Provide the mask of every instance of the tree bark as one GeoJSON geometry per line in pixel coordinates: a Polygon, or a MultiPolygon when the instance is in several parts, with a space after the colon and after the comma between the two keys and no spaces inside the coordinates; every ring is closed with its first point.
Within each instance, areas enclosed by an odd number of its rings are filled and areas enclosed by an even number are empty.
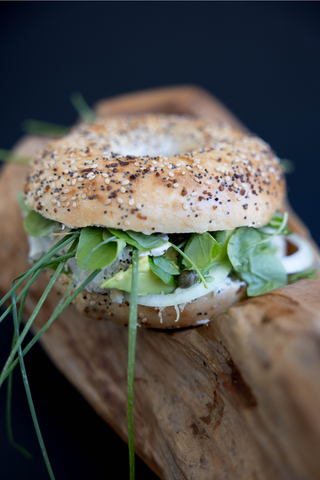
{"type": "MultiPolygon", "coordinates": [[[[320,418],[319,411],[320,398],[320,280],[302,280],[264,295],[246,300],[215,318],[206,326],[180,331],[159,331],[139,329],[137,337],[134,411],[135,451],[160,478],[208,480],[234,479],[249,480],[307,480],[320,478],[320,418]]],[[[41,339],[42,343],[51,359],[100,415],[123,439],[127,441],[126,400],[127,328],[108,322],[98,322],[82,316],[71,305],[54,323],[41,339]]],[[[100,102],[97,107],[99,115],[153,111],[175,112],[228,120],[241,127],[241,123],[205,91],[194,87],[176,87],[144,92],[100,102]]],[[[13,278],[27,269],[27,244],[20,211],[15,199],[16,192],[23,187],[26,167],[11,164],[4,167],[0,180],[1,251],[0,294],[8,292],[13,278]]],[[[34,332],[47,321],[59,298],[57,293],[52,291],[35,321],[34,332]]],[[[15,149],[20,153],[31,155],[49,140],[27,135],[15,149]]],[[[25,313],[30,315],[47,281],[40,276],[26,302],[25,313]]],[[[291,228],[310,238],[308,230],[292,212],[291,228]]]]}

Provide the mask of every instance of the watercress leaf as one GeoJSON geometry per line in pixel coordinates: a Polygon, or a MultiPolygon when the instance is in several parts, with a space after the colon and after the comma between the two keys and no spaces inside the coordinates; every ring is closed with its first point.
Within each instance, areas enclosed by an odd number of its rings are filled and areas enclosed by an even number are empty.
{"type": "MultiPolygon", "coordinates": [[[[100,246],[98,245],[112,236],[107,237],[107,233],[105,233],[104,229],[96,227],[86,227],[81,230],[80,238],[76,256],[78,265],[83,267],[88,257],[94,248],[100,246]],[[105,235],[105,240],[102,236],[105,235]]],[[[86,264],[84,268],[86,270],[92,270],[104,268],[114,262],[118,257],[125,245],[125,242],[120,243],[115,239],[113,241],[97,249],[86,264]]]]}
{"type": "Polygon", "coordinates": [[[160,247],[161,246],[166,242],[162,239],[153,235],[146,235],[139,232],[136,232],[128,230],[126,233],[142,247],[147,250],[149,250],[160,247]]]}
{"type": "Polygon", "coordinates": [[[148,257],[148,259],[150,267],[154,274],[158,276],[162,281],[168,285],[174,285],[175,281],[174,276],[170,274],[165,271],[160,267],[154,263],[154,259],[158,257],[148,257]]]}
{"type": "MultiPolygon", "coordinates": [[[[126,243],[123,239],[117,238],[112,241],[112,243],[117,243],[117,251],[116,253],[117,257],[118,257],[126,245],[126,243]]],[[[102,229],[102,235],[103,241],[108,240],[112,237],[114,236],[106,229],[102,229]]]]}
{"type": "Polygon", "coordinates": [[[287,275],[283,266],[279,259],[274,256],[270,254],[264,253],[258,253],[251,256],[250,261],[251,271],[253,275],[260,278],[266,282],[272,281],[276,283],[278,287],[283,286],[287,284],[287,275]]]}
{"type": "Polygon", "coordinates": [[[30,208],[26,205],[24,197],[22,191],[20,191],[22,190],[18,191],[16,198],[20,208],[22,212],[28,213],[30,212],[30,208]]]}
{"type": "Polygon", "coordinates": [[[273,255],[271,246],[269,242],[265,242],[266,236],[257,230],[249,227],[243,227],[236,230],[229,240],[228,249],[228,255],[234,269],[239,275],[248,285],[247,292],[249,296],[259,295],[266,292],[287,284],[287,276],[284,268],[280,261],[273,255]]]}
{"type": "Polygon", "coordinates": [[[262,233],[257,230],[253,228],[247,227],[242,227],[235,230],[228,243],[227,251],[234,270],[244,272],[250,272],[249,258],[253,251],[255,245],[265,238],[262,233]]]}
{"type": "MultiPolygon", "coordinates": [[[[273,217],[270,221],[266,226],[274,229],[277,230],[280,228],[283,221],[284,215],[279,212],[276,212],[273,217]]],[[[282,230],[280,234],[283,235],[288,235],[288,234],[292,233],[288,227],[286,225],[285,228],[282,230]]]]}
{"type": "Polygon", "coordinates": [[[271,280],[267,282],[260,280],[259,281],[256,277],[255,282],[249,284],[247,291],[248,296],[258,296],[280,287],[281,285],[277,284],[277,282],[271,280]]]}
{"type": "Polygon", "coordinates": [[[311,279],[316,279],[317,277],[318,276],[314,273],[318,270],[315,268],[310,268],[294,274],[290,275],[289,274],[289,279],[290,283],[292,283],[300,279],[308,278],[311,279]]]}
{"type": "Polygon", "coordinates": [[[176,264],[173,261],[166,258],[162,256],[158,256],[156,257],[152,257],[154,264],[158,266],[160,268],[167,273],[171,275],[178,275],[180,274],[180,270],[176,264]]]}
{"type": "Polygon", "coordinates": [[[147,251],[150,249],[148,248],[144,248],[135,240],[128,235],[128,233],[121,230],[109,229],[109,232],[113,235],[126,242],[126,243],[135,247],[140,251],[147,251]]]}
{"type": "Polygon", "coordinates": [[[28,214],[24,220],[24,227],[26,231],[29,235],[34,237],[39,238],[46,236],[58,229],[60,225],[59,223],[48,219],[44,217],[38,213],[32,210],[30,210],[28,214]]]}
{"type": "MultiPolygon", "coordinates": [[[[197,266],[200,270],[206,268],[219,253],[221,248],[218,242],[207,232],[201,234],[192,234],[185,247],[184,252],[197,266]]],[[[191,267],[190,263],[185,259],[182,260],[183,265],[189,268],[191,267]]]]}

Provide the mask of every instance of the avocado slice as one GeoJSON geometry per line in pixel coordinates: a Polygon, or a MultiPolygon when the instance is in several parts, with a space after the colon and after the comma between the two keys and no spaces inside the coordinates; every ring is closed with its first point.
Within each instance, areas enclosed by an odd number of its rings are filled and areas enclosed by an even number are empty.
{"type": "MultiPolygon", "coordinates": [[[[159,277],[152,272],[149,265],[148,256],[144,256],[139,259],[138,289],[138,295],[157,294],[165,293],[166,294],[171,293],[177,288],[174,286],[165,284],[159,277]]],[[[114,276],[108,279],[101,284],[101,288],[123,290],[127,292],[131,292],[132,274],[132,265],[125,271],[120,271],[114,276]]]]}

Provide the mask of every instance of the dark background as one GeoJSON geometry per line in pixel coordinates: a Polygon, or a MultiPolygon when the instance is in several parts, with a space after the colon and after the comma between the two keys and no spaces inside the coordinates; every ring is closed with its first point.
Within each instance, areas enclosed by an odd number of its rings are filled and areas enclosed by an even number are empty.
{"type": "MultiPolygon", "coordinates": [[[[253,131],[270,143],[280,157],[292,159],[297,169],[287,177],[290,201],[294,209],[309,227],[316,241],[320,245],[320,233],[318,209],[320,164],[318,150],[320,134],[320,11],[319,3],[279,2],[212,2],[165,2],[161,3],[135,2],[83,2],[31,3],[0,3],[0,147],[10,149],[21,134],[20,124],[24,119],[31,118],[69,125],[75,121],[76,114],[68,99],[71,92],[80,90],[90,105],[101,98],[141,89],[176,84],[197,84],[207,89],[221,100],[253,131]]],[[[112,466],[117,465],[117,478],[128,478],[127,447],[97,416],[47,359],[38,346],[28,354],[26,364],[40,425],[57,480],[92,478],[98,480],[112,475],[112,466]]],[[[16,373],[14,387],[13,410],[15,438],[34,454],[34,460],[27,461],[8,446],[5,430],[5,388],[0,393],[0,479],[48,479],[33,429],[22,385],[16,373]]],[[[1,366],[8,354],[11,332],[10,319],[1,325],[0,348],[1,366]]],[[[137,479],[153,478],[151,472],[141,463],[137,465],[137,479]]]]}

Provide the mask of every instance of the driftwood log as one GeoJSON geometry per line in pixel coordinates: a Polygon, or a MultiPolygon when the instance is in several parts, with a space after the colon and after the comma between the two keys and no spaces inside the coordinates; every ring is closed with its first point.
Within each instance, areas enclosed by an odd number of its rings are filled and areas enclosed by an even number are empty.
{"type": "MultiPolygon", "coordinates": [[[[320,279],[300,281],[256,298],[248,299],[215,318],[209,325],[187,330],[167,332],[139,329],[137,337],[134,412],[135,444],[136,452],[160,478],[210,480],[230,479],[253,480],[307,480],[320,478],[320,279]]],[[[81,316],[71,305],[42,337],[43,346],[52,360],[99,414],[123,439],[127,440],[126,396],[127,328],[108,322],[98,322],[81,316]]],[[[128,95],[101,102],[95,108],[99,114],[154,111],[175,112],[228,120],[241,127],[241,123],[224,107],[206,92],[195,87],[176,87],[128,95]]],[[[0,296],[10,288],[11,279],[26,269],[27,244],[14,194],[23,186],[26,167],[10,164],[3,169],[0,181],[0,263],[0,296]]],[[[17,145],[16,151],[30,156],[47,142],[46,138],[26,136],[17,145]]],[[[36,321],[35,331],[45,323],[57,302],[58,295],[52,291],[36,321]]],[[[44,279],[39,277],[27,301],[25,311],[29,315],[43,290],[44,279]]],[[[307,228],[291,213],[291,228],[309,237],[307,228]]]]}

